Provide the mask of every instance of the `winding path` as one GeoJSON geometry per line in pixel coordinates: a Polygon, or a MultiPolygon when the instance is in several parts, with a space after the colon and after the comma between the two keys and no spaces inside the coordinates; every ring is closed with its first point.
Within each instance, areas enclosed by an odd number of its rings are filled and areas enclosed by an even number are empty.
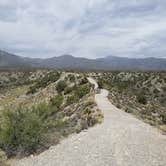
{"type": "MultiPolygon", "coordinates": [[[[58,145],[52,147],[48,150],[37,156],[33,157],[25,158],[21,160],[11,162],[13,166],[166,166],[166,136],[163,135],[157,130],[137,119],[131,115],[124,112],[118,109],[110,103],[108,99],[107,100],[108,91],[102,89],[100,93],[95,95],[95,99],[98,106],[104,113],[104,121],[103,123],[78,134],[75,134],[64,140],[58,145]]],[[[89,80],[91,83],[96,84],[94,80],[91,77],[89,80]]]]}

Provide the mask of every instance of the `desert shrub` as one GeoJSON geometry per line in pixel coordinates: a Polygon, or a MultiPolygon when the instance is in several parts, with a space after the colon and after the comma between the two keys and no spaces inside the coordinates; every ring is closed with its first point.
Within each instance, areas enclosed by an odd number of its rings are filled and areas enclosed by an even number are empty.
{"type": "Polygon", "coordinates": [[[77,88],[75,92],[75,95],[79,97],[77,98],[81,98],[90,92],[90,88],[89,84],[84,84],[86,85],[83,85],[77,88]]]}
{"type": "Polygon", "coordinates": [[[65,95],[70,93],[76,88],[74,87],[66,87],[64,91],[64,93],[65,95]]]}
{"type": "Polygon", "coordinates": [[[86,115],[86,119],[87,125],[88,126],[90,127],[96,125],[94,124],[100,123],[102,118],[103,118],[101,113],[100,112],[96,112],[95,114],[94,110],[91,109],[87,107],[84,111],[84,115],[86,115]]]}
{"type": "Polygon", "coordinates": [[[75,76],[70,74],[69,76],[68,76],[70,81],[73,82],[75,82],[75,76]]]}
{"type": "Polygon", "coordinates": [[[15,155],[18,153],[25,154],[29,154],[34,152],[41,146],[43,133],[44,132],[43,123],[37,114],[33,111],[28,109],[18,108],[17,110],[13,111],[6,111],[4,115],[4,124],[1,128],[0,135],[1,135],[0,140],[0,148],[2,148],[6,152],[8,156],[15,155]]]}
{"type": "Polygon", "coordinates": [[[80,80],[80,85],[87,84],[88,82],[87,78],[85,77],[80,80]]]}
{"type": "MultiPolygon", "coordinates": [[[[58,105],[54,106],[56,105],[42,103],[27,109],[19,108],[15,110],[6,110],[3,116],[4,121],[1,125],[0,132],[0,148],[6,152],[9,157],[15,155],[19,154],[24,155],[28,155],[32,153],[41,151],[49,146],[52,143],[48,135],[46,140],[46,134],[50,132],[52,129],[57,130],[61,127],[65,125],[62,120],[64,116],[65,115],[62,115],[57,118],[56,116],[51,116],[53,115],[59,111],[60,109],[58,108],[61,102],[61,95],[56,98],[57,101],[53,103],[58,105]]],[[[54,141],[55,140],[60,139],[55,137],[54,141]]]]}
{"type": "Polygon", "coordinates": [[[121,104],[117,103],[116,106],[117,108],[121,109],[122,108],[121,104]]]}
{"type": "Polygon", "coordinates": [[[87,107],[84,111],[84,113],[89,115],[90,113],[91,115],[92,110],[88,108],[87,107]]]}
{"type": "Polygon", "coordinates": [[[154,89],[153,92],[154,94],[158,94],[160,91],[158,89],[154,89]]]}
{"type": "Polygon", "coordinates": [[[71,95],[73,96],[68,96],[66,101],[66,105],[70,105],[79,101],[78,97],[75,95],[71,95]]]}
{"type": "Polygon", "coordinates": [[[98,85],[100,89],[101,88],[102,90],[103,86],[103,82],[100,78],[98,81],[98,85]]]}
{"type": "Polygon", "coordinates": [[[60,108],[61,104],[62,106],[63,100],[63,96],[62,95],[58,95],[56,96],[52,98],[51,98],[50,102],[52,106],[57,106],[55,107],[60,108]]]}
{"type": "Polygon", "coordinates": [[[51,107],[51,106],[45,103],[41,103],[37,105],[34,105],[31,109],[32,112],[36,114],[39,118],[44,120],[46,118],[52,113],[49,112],[52,112],[51,107]]]}
{"type": "Polygon", "coordinates": [[[56,91],[57,89],[58,93],[61,93],[63,90],[64,92],[64,90],[67,86],[66,82],[64,81],[59,81],[56,86],[56,91]]]}
{"type": "Polygon", "coordinates": [[[109,90],[112,88],[113,88],[114,85],[111,83],[112,82],[107,80],[101,79],[98,80],[98,85],[100,89],[105,88],[109,90]]]}
{"type": "Polygon", "coordinates": [[[38,89],[43,88],[44,88],[51,83],[55,82],[59,79],[60,75],[58,72],[51,72],[49,73],[42,78],[37,80],[37,81],[34,85],[30,87],[28,92],[27,93],[27,94],[31,94],[32,92],[32,94],[37,92],[38,89]]]}
{"type": "Polygon", "coordinates": [[[125,110],[125,112],[129,113],[133,113],[133,112],[132,108],[128,107],[126,107],[125,110]]]}
{"type": "Polygon", "coordinates": [[[138,93],[136,97],[137,97],[137,101],[140,103],[145,105],[146,103],[147,105],[147,100],[145,95],[143,94],[145,93],[140,92],[142,93],[138,93]]]}
{"type": "Polygon", "coordinates": [[[86,107],[92,107],[96,105],[95,101],[92,99],[88,100],[84,105],[86,107]]]}
{"type": "Polygon", "coordinates": [[[60,75],[58,72],[51,72],[49,73],[44,77],[40,80],[39,79],[38,86],[41,87],[45,87],[50,83],[55,82],[59,79],[60,75]]]}
{"type": "Polygon", "coordinates": [[[29,95],[29,94],[33,94],[37,92],[37,88],[35,86],[31,86],[30,88],[29,86],[29,89],[26,94],[29,95]]]}

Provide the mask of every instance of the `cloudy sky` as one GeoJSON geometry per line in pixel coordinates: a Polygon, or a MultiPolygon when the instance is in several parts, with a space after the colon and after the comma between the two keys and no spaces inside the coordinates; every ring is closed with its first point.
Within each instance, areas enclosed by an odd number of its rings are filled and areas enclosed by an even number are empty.
{"type": "Polygon", "coordinates": [[[39,57],[44,58],[66,54],[71,54],[75,56],[92,58],[96,58],[111,55],[117,56],[140,57],[147,57],[151,56],[158,57],[162,57],[166,58],[166,0],[0,0],[0,49],[8,51],[19,55],[31,57],[39,57]]]}

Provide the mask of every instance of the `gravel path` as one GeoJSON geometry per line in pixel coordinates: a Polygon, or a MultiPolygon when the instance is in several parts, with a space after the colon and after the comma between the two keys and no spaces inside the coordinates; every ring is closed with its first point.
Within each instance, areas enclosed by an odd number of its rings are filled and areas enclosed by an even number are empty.
{"type": "Polygon", "coordinates": [[[98,84],[97,83],[93,78],[89,77],[87,78],[90,83],[94,85],[94,89],[97,90],[98,88],[98,84]]]}
{"type": "Polygon", "coordinates": [[[96,94],[95,99],[97,103],[99,108],[103,111],[104,115],[104,121],[103,123],[78,134],[75,134],[64,140],[58,145],[52,147],[48,150],[37,156],[26,158],[19,160],[12,161],[12,166],[166,166],[166,136],[162,135],[158,130],[148,125],[137,119],[131,115],[124,112],[118,109],[110,103],[108,99],[107,100],[108,91],[103,89],[100,94],[96,94]]]}

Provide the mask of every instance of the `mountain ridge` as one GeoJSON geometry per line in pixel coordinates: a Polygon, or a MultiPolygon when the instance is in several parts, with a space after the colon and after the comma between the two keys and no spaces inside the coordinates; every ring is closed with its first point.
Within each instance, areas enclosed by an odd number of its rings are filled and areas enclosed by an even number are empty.
{"type": "Polygon", "coordinates": [[[110,55],[103,58],[90,59],[82,57],[76,57],[72,55],[68,54],[65,54],[61,56],[57,56],[45,59],[23,57],[0,50],[0,68],[18,68],[27,67],[40,68],[61,69],[68,69],[89,70],[166,70],[166,59],[164,58],[156,58],[152,57],[144,58],[138,58],[118,57],[110,55]]]}

